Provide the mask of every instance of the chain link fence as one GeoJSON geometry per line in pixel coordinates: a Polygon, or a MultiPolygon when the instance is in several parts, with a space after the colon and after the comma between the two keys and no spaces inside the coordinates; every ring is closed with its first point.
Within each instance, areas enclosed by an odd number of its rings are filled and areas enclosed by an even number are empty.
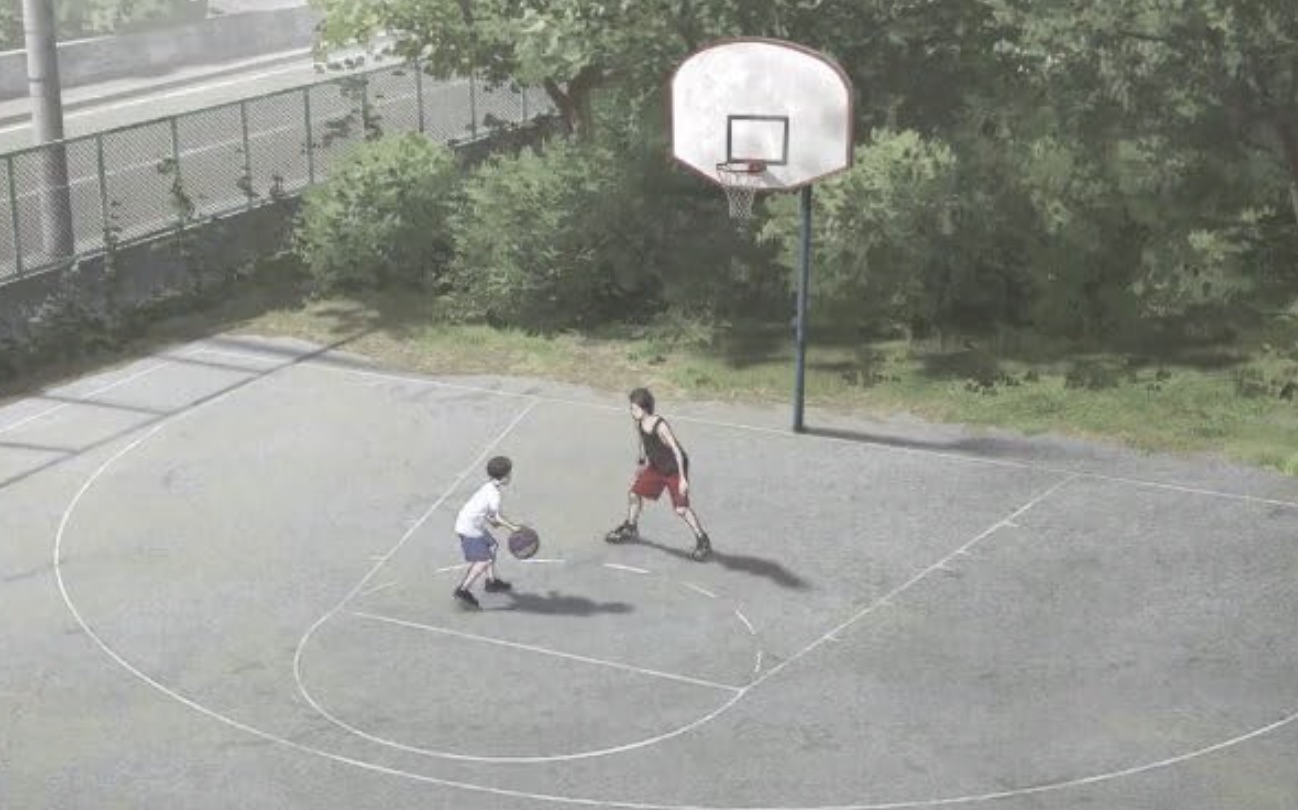
{"type": "Polygon", "coordinates": [[[472,79],[433,81],[414,63],[359,72],[300,87],[0,155],[0,284],[136,241],[154,237],[218,216],[298,193],[327,178],[334,162],[367,137],[418,131],[439,142],[456,145],[488,137],[496,131],[554,112],[546,93],[535,89],[486,86],[472,79]]]}

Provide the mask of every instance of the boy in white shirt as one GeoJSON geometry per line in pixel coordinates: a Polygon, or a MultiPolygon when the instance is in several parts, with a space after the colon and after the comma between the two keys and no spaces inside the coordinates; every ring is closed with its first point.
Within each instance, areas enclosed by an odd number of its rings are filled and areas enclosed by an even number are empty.
{"type": "Polygon", "coordinates": [[[489,478],[460,509],[455,522],[455,531],[460,538],[463,555],[469,566],[462,581],[453,593],[456,598],[470,607],[479,608],[479,603],[469,589],[479,576],[485,572],[487,576],[484,590],[488,592],[508,591],[513,586],[495,576],[494,564],[497,542],[487,529],[488,524],[495,527],[503,526],[514,532],[519,530],[520,526],[506,519],[501,512],[501,489],[509,482],[512,471],[512,460],[499,455],[488,462],[486,470],[489,478]]]}

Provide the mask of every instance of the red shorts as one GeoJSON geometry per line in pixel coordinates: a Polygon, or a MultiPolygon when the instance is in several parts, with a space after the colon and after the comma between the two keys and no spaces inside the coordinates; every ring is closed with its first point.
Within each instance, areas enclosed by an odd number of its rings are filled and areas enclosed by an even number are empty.
{"type": "Polygon", "coordinates": [[[632,487],[632,492],[641,497],[656,501],[660,496],[664,488],[668,489],[673,506],[677,508],[681,508],[689,506],[688,494],[679,492],[680,478],[679,473],[665,475],[650,465],[645,465],[638,473],[632,487]]]}

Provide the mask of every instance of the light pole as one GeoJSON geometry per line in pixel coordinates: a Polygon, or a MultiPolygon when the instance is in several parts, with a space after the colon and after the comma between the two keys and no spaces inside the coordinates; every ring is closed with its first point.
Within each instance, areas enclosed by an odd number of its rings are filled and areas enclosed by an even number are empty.
{"type": "Polygon", "coordinates": [[[41,164],[42,227],[47,257],[54,260],[70,258],[74,251],[66,153],[62,140],[64,134],[53,0],[23,0],[23,16],[33,137],[35,144],[46,146],[38,153],[41,164]]]}

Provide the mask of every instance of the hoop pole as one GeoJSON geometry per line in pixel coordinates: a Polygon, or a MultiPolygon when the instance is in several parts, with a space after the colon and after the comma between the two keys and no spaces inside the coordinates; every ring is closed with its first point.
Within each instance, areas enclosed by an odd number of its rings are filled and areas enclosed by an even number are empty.
{"type": "Polygon", "coordinates": [[[793,419],[793,430],[800,433],[804,431],[805,363],[807,336],[807,308],[809,291],[812,187],[808,184],[802,188],[800,196],[801,220],[801,235],[799,257],[800,270],[797,292],[797,307],[795,327],[796,357],[794,414],[793,419]]]}

